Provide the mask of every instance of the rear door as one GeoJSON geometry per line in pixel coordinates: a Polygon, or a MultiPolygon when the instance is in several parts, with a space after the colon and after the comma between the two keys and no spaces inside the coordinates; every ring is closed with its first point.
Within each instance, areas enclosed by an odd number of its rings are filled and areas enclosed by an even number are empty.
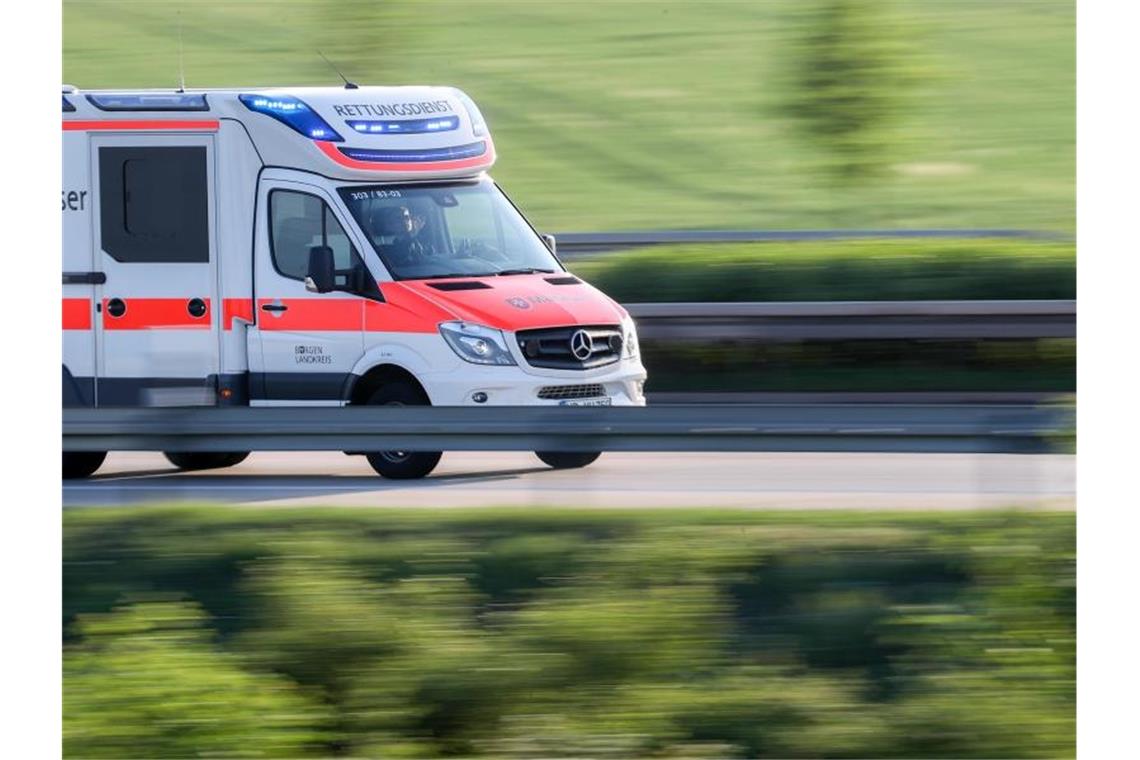
{"type": "Polygon", "coordinates": [[[152,135],[98,135],[91,138],[92,177],[99,210],[93,214],[96,270],[105,274],[105,282],[96,288],[97,397],[99,406],[166,405],[203,405],[215,403],[215,387],[218,370],[219,320],[215,258],[214,136],[198,134],[156,134],[152,135]]]}

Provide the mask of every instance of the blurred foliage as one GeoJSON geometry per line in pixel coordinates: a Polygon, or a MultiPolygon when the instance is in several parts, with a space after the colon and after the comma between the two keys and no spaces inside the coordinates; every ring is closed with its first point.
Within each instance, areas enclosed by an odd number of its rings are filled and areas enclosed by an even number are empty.
{"type": "Polygon", "coordinates": [[[698,510],[643,511],[517,510],[247,510],[157,507],[64,513],[65,751],[71,757],[303,756],[404,757],[1071,757],[1075,730],[1075,519],[1068,513],[792,513],[698,510]]]}
{"type": "MultiPolygon", "coordinates": [[[[788,112],[788,103],[804,95],[792,74],[804,59],[802,19],[811,4],[798,0],[678,2],[671,0],[573,3],[514,0],[358,1],[64,0],[63,77],[81,88],[176,87],[180,28],[188,87],[339,85],[339,79],[317,55],[319,49],[352,79],[363,84],[439,83],[461,86],[480,104],[491,125],[500,157],[493,173],[540,229],[551,231],[681,228],[1010,227],[1072,231],[1075,227],[1075,8],[1071,0],[896,2],[889,22],[899,28],[874,30],[876,35],[903,36],[923,57],[901,59],[909,78],[918,65],[924,75],[892,109],[898,123],[890,132],[874,129],[876,162],[889,162],[879,180],[847,193],[834,193],[827,165],[831,154],[804,137],[806,123],[788,112]]],[[[832,74],[815,109],[820,125],[849,85],[832,74]]],[[[843,130],[855,160],[873,132],[843,130]]],[[[849,42],[856,56],[876,52],[878,43],[863,35],[849,42]]],[[[860,99],[835,110],[847,121],[869,88],[856,79],[860,99]]],[[[874,14],[878,1],[851,6],[863,14],[874,14]]]]}
{"type": "Polygon", "coordinates": [[[825,392],[900,392],[915,391],[1073,393],[1076,387],[1076,339],[1003,340],[876,340],[773,343],[761,341],[724,341],[708,344],[640,340],[642,361],[648,369],[648,392],[716,391],[825,392]]]}
{"type": "Polygon", "coordinates": [[[868,300],[1076,299],[1076,259],[1074,243],[999,239],[953,240],[897,240],[887,239],[776,243],[661,246],[570,261],[569,268],[619,302],[695,302],[868,300]]]}
{"type": "Polygon", "coordinates": [[[319,746],[320,727],[327,718],[327,709],[285,677],[253,668],[243,658],[212,645],[208,619],[195,604],[172,601],[151,601],[101,615],[80,617],[74,624],[81,643],[68,647],[64,663],[65,757],[97,758],[226,756],[275,758],[300,756],[319,746]]]}
{"type": "Polygon", "coordinates": [[[796,70],[787,108],[807,138],[814,141],[831,158],[825,164],[835,177],[847,185],[883,174],[889,165],[892,149],[901,140],[894,123],[905,113],[907,89],[916,85],[912,29],[908,28],[907,18],[895,13],[890,0],[816,0],[803,15],[803,29],[791,61],[796,70]]]}

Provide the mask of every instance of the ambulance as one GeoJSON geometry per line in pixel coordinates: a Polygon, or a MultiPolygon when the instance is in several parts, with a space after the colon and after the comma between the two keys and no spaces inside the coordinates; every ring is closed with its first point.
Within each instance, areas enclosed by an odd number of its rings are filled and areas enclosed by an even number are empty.
{"type": "MultiPolygon", "coordinates": [[[[63,87],[63,403],[65,407],[442,405],[446,406],[643,405],[645,376],[633,320],[619,304],[566,270],[558,258],[553,237],[540,235],[487,173],[496,160],[495,144],[477,105],[457,88],[434,86],[372,87],[346,83],[346,87],[112,92],[63,87]]],[[[373,468],[387,478],[419,478],[431,473],[440,452],[382,451],[364,454],[373,468]]],[[[232,466],[249,453],[166,452],[173,465],[187,470],[232,466]]],[[[63,477],[88,477],[102,464],[106,453],[65,452],[63,477]]],[[[536,452],[553,468],[585,466],[598,453],[536,452]]]]}

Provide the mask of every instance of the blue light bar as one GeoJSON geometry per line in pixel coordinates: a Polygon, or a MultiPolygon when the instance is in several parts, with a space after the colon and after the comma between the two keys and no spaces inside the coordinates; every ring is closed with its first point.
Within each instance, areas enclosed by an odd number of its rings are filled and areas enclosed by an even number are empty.
{"type": "Polygon", "coordinates": [[[338,149],[346,156],[360,161],[373,162],[424,162],[453,160],[477,157],[483,155],[486,151],[486,141],[480,141],[470,144],[440,148],[412,150],[383,150],[343,147],[338,149]]]}
{"type": "Polygon", "coordinates": [[[457,129],[459,125],[459,118],[455,116],[426,119],[381,121],[353,120],[346,121],[349,127],[362,134],[417,134],[449,131],[457,129]]]}
{"type": "Polygon", "coordinates": [[[240,94],[239,99],[249,110],[267,115],[286,125],[304,136],[314,140],[333,142],[342,142],[343,138],[318,114],[302,101],[292,96],[282,95],[269,96],[249,94],[240,94]]]}
{"type": "Polygon", "coordinates": [[[205,94],[173,93],[148,93],[146,94],[88,94],[86,99],[97,108],[104,111],[209,111],[205,94]]]}
{"type": "Polygon", "coordinates": [[[67,96],[62,96],[62,112],[74,112],[76,109],[74,105],[65,97],[67,96]]]}

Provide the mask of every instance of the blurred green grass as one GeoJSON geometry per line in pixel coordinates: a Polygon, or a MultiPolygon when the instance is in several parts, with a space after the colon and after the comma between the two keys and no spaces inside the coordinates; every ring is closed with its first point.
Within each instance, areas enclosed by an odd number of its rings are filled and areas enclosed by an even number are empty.
{"type": "Polygon", "coordinates": [[[64,0],[64,80],[83,88],[172,87],[178,82],[178,18],[182,19],[186,81],[190,87],[336,84],[338,80],[314,52],[319,48],[357,81],[372,84],[436,83],[462,86],[484,107],[501,155],[493,174],[541,229],[556,231],[681,228],[1014,227],[1072,232],[1075,224],[1075,8],[1060,0],[995,3],[979,0],[933,0],[896,4],[922,57],[914,63],[924,76],[894,146],[893,169],[886,180],[840,192],[820,174],[821,162],[781,110],[802,2],[791,0],[759,2],[525,2],[521,0],[358,3],[324,0],[227,2],[166,0],[64,0]]]}
{"type": "Polygon", "coordinates": [[[1075,719],[1075,516],[1071,513],[756,512],[735,510],[449,510],[137,508],[64,511],[64,750],[67,757],[307,756],[400,757],[1062,757],[1073,755],[1075,719]]]}

